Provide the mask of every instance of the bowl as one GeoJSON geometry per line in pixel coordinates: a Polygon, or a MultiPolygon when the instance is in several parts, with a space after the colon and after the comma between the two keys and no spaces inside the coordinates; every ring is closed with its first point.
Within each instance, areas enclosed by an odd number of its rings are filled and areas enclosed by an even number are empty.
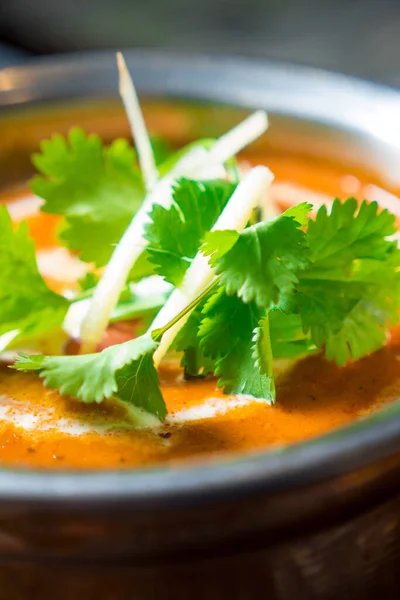
{"type": "MultiPolygon", "coordinates": [[[[396,402],[389,408],[322,437],[301,444],[206,463],[186,464],[178,468],[104,472],[44,472],[2,468],[0,474],[0,598],[59,599],[144,599],[167,598],[248,599],[267,597],[273,600],[352,598],[399,598],[400,533],[400,409],[396,402]]],[[[368,170],[372,177],[395,190],[400,188],[400,92],[320,70],[263,61],[136,51],[125,54],[144,105],[149,125],[178,145],[198,136],[219,135],[254,108],[267,108],[271,119],[270,133],[253,146],[252,152],[292,152],[368,170]]],[[[0,72],[0,187],[5,188],[25,180],[31,173],[29,157],[44,137],[78,124],[107,138],[128,134],[127,124],[117,97],[117,75],[113,53],[64,56],[0,72]]]]}

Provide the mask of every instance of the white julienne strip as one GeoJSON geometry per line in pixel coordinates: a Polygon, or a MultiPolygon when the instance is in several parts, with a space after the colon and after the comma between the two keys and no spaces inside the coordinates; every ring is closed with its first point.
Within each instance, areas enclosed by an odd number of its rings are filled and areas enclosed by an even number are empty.
{"type": "MultiPolygon", "coordinates": [[[[252,210],[259,204],[260,200],[273,181],[274,177],[270,170],[263,166],[257,166],[249,171],[232,195],[228,203],[213,227],[213,231],[220,230],[240,230],[245,227],[251,215],[252,210]]],[[[151,330],[162,328],[177,315],[209,285],[214,277],[214,273],[208,262],[208,258],[198,253],[187,271],[180,287],[175,289],[164,306],[157,315],[151,326],[151,330]]],[[[187,315],[167,331],[164,334],[154,356],[155,365],[158,366],[171,345],[179,330],[183,326],[189,315],[187,315]]]]}
{"type": "Polygon", "coordinates": [[[224,163],[228,158],[237,154],[252,141],[256,140],[259,137],[268,129],[268,117],[266,111],[260,110],[255,112],[224,135],[218,139],[209,152],[209,161],[224,163]]]}
{"type": "Polygon", "coordinates": [[[268,126],[268,120],[266,114],[258,111],[219,139],[210,151],[198,147],[194,148],[178,160],[168,174],[159,180],[145,198],[140,209],[136,214],[115,249],[94,292],[87,314],[82,324],[80,336],[82,341],[81,353],[92,352],[101,339],[132,267],[146,246],[144,235],[146,224],[150,221],[149,214],[154,205],[159,204],[169,208],[172,198],[172,184],[179,177],[205,178],[205,170],[215,166],[215,156],[224,163],[262,134],[268,126]],[[245,133],[250,122],[249,135],[245,133]]]}
{"type": "Polygon", "coordinates": [[[136,91],[122,54],[118,51],[117,56],[117,61],[119,72],[119,90],[130,125],[132,134],[138,154],[139,162],[146,189],[151,190],[158,178],[158,173],[150,140],[136,91]]]}
{"type": "Polygon", "coordinates": [[[1,352],[20,334],[20,330],[16,329],[5,333],[1,335],[0,336],[0,352],[1,352]]]}

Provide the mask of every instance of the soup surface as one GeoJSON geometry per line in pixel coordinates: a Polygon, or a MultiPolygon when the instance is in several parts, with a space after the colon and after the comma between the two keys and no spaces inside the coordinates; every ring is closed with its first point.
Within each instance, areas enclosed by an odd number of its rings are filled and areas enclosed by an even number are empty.
{"type": "MultiPolygon", "coordinates": [[[[182,373],[172,362],[164,365],[160,371],[162,390],[169,412],[166,424],[156,431],[130,429],[118,408],[104,405],[94,407],[81,404],[44,387],[38,377],[10,371],[5,363],[0,368],[0,462],[5,465],[59,469],[75,468],[88,469],[143,467],[159,463],[173,463],[187,458],[198,459],[228,453],[256,450],[295,442],[319,435],[363,416],[400,396],[400,339],[395,332],[386,347],[356,363],[340,368],[318,355],[307,357],[277,379],[277,404],[272,407],[248,397],[228,397],[216,388],[216,379],[210,378],[197,382],[183,380],[182,373]]],[[[268,156],[264,161],[276,175],[271,194],[276,203],[282,208],[304,200],[311,201],[315,206],[331,202],[334,197],[374,198],[398,215],[397,198],[377,187],[366,174],[350,175],[342,168],[313,163],[295,156],[290,157],[268,156]]],[[[55,232],[58,222],[56,217],[38,212],[38,201],[25,190],[18,190],[2,196],[1,201],[6,203],[15,221],[26,219],[37,246],[39,267],[53,289],[60,291],[84,274],[84,265],[57,246],[55,232]]],[[[126,323],[109,327],[105,344],[115,343],[131,337],[135,325],[126,323]]],[[[253,161],[248,155],[243,162],[244,167],[253,161]]]]}

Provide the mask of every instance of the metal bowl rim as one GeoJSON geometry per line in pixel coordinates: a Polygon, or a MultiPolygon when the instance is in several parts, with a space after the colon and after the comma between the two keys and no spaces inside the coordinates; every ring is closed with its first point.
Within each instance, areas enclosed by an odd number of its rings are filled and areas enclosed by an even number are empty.
{"type": "MultiPolygon", "coordinates": [[[[71,508],[112,507],[123,504],[129,509],[174,507],[180,504],[197,503],[233,500],[249,493],[275,493],[317,483],[346,473],[392,455],[400,449],[400,414],[394,414],[389,410],[307,442],[273,450],[216,460],[206,464],[191,463],[174,469],[162,467],[143,470],[103,471],[67,471],[59,472],[2,468],[0,472],[0,503],[8,502],[37,505],[48,504],[71,508]]],[[[283,82],[294,94],[299,83],[308,88],[310,96],[322,87],[327,98],[336,99],[339,91],[343,100],[348,99],[355,105],[367,102],[370,109],[381,111],[388,106],[400,110],[400,93],[390,88],[366,81],[309,67],[251,58],[218,56],[181,55],[176,53],[144,50],[132,50],[125,53],[128,65],[146,72],[147,81],[139,79],[139,91],[157,96],[161,93],[174,98],[174,91],[164,82],[154,81],[161,68],[176,76],[190,68],[194,76],[223,77],[227,70],[237,76],[240,90],[240,79],[245,72],[254,75],[258,73],[273,86],[275,81],[283,82]]],[[[100,78],[104,69],[109,72],[114,57],[112,52],[89,53],[65,55],[37,60],[28,65],[0,70],[0,108],[30,105],[34,103],[71,96],[86,97],[87,91],[68,93],[68,81],[78,73],[80,77],[95,67],[95,78],[100,78]],[[56,74],[66,79],[66,87],[58,91],[54,87],[57,82],[56,74]]],[[[228,89],[225,96],[217,95],[211,86],[203,95],[183,84],[179,91],[178,98],[228,102],[233,106],[252,108],[261,102],[249,103],[228,89]]],[[[305,114],[304,118],[313,118],[313,114],[305,114]]],[[[333,121],[328,114],[326,122],[333,121]]]]}

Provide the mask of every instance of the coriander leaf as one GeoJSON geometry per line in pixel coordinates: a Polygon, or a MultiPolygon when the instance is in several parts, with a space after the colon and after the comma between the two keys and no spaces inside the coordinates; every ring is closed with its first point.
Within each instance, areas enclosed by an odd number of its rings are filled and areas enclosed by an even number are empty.
{"type": "Polygon", "coordinates": [[[128,278],[128,282],[137,282],[144,278],[155,274],[154,264],[151,263],[148,251],[146,248],[138,258],[135,263],[130,272],[128,278]]]}
{"type": "Polygon", "coordinates": [[[152,353],[147,352],[141,356],[140,360],[136,360],[132,363],[127,365],[118,372],[116,377],[117,385],[117,397],[124,402],[131,404],[157,416],[162,421],[165,419],[167,412],[166,406],[160,390],[158,374],[153,362],[152,353]]]}
{"type": "Polygon", "coordinates": [[[200,345],[198,334],[199,327],[202,319],[202,311],[204,306],[204,302],[193,310],[185,324],[179,332],[175,340],[175,348],[178,352],[182,351],[184,353],[182,358],[181,365],[184,368],[185,374],[193,377],[204,376],[215,371],[215,364],[213,360],[205,355],[200,345]]]}
{"type": "Polygon", "coordinates": [[[220,259],[229,252],[240,238],[240,233],[235,230],[220,230],[216,231],[205,233],[205,242],[201,248],[203,254],[210,257],[209,264],[214,267],[218,264],[218,260],[220,259]]]}
{"type": "Polygon", "coordinates": [[[37,267],[33,240],[29,236],[27,225],[24,221],[14,230],[11,218],[5,206],[0,204],[0,335],[13,331],[18,331],[19,335],[12,340],[14,347],[19,341],[37,336],[60,327],[68,308],[69,303],[66,299],[50,290],[42,278],[37,267]]]}
{"type": "Polygon", "coordinates": [[[78,280],[78,284],[80,289],[80,296],[83,295],[84,297],[87,293],[91,293],[94,288],[97,284],[99,279],[99,276],[93,272],[87,272],[82,278],[78,280]]]}
{"type": "Polygon", "coordinates": [[[206,241],[201,250],[207,256],[211,256],[210,263],[214,267],[216,274],[221,274],[221,282],[225,287],[228,295],[237,294],[246,303],[254,301],[259,307],[268,309],[272,303],[278,303],[280,296],[292,293],[298,281],[298,273],[308,266],[308,251],[305,234],[298,228],[304,221],[304,215],[310,205],[299,205],[296,211],[290,209],[289,214],[285,213],[274,220],[262,222],[247,228],[240,232],[235,243],[231,245],[234,240],[233,232],[209,232],[205,237],[206,241]],[[223,256],[221,249],[230,248],[223,256]]]}
{"type": "Polygon", "coordinates": [[[315,344],[319,347],[325,346],[326,356],[341,365],[351,359],[355,360],[377,349],[385,342],[388,323],[394,324],[398,321],[400,252],[393,241],[387,239],[395,230],[394,217],[385,210],[379,212],[377,203],[363,203],[358,207],[356,201],[351,198],[342,203],[336,200],[329,215],[324,206],[318,211],[315,221],[310,221],[307,233],[312,261],[308,269],[301,273],[297,297],[304,330],[310,333],[315,344]]]}
{"type": "Polygon", "coordinates": [[[256,365],[262,375],[266,375],[269,377],[273,377],[273,358],[271,346],[271,339],[269,321],[269,317],[267,313],[260,320],[258,326],[254,329],[253,338],[254,345],[253,356],[256,365]]]}
{"type": "MultiPolygon", "coordinates": [[[[83,216],[67,215],[65,220],[58,229],[58,237],[61,243],[66,246],[69,250],[79,253],[79,257],[83,262],[94,263],[95,267],[102,267],[107,263],[116,244],[122,235],[129,222],[133,212],[128,213],[120,218],[116,215],[107,222],[106,220],[96,220],[91,216],[81,215],[83,216]]],[[[110,197],[110,203],[112,203],[111,196],[110,197]]]]}
{"type": "Polygon", "coordinates": [[[75,128],[69,132],[67,139],[60,135],[54,135],[52,139],[42,142],[41,153],[33,156],[33,163],[41,174],[35,177],[31,183],[31,188],[34,193],[45,200],[42,211],[65,216],[66,221],[60,233],[61,238],[69,248],[80,252],[82,260],[102,266],[108,261],[115,243],[119,240],[141,203],[144,196],[143,185],[134,150],[126,140],[120,139],[114,141],[109,147],[105,147],[98,136],[85,134],[81,129],[75,128]]]}
{"type": "Polygon", "coordinates": [[[253,340],[254,343],[252,357],[255,361],[255,365],[258,369],[261,376],[266,376],[269,387],[269,393],[266,397],[272,404],[275,400],[275,387],[273,367],[273,356],[271,344],[271,338],[268,313],[260,319],[258,326],[254,329],[253,340]]]}
{"type": "Polygon", "coordinates": [[[101,403],[103,400],[114,396],[127,403],[156,415],[162,420],[166,417],[166,407],[160,391],[158,377],[152,358],[154,352],[158,345],[148,333],[140,337],[121,344],[109,347],[100,353],[75,356],[54,356],[22,355],[16,362],[14,368],[23,371],[40,371],[40,375],[43,379],[46,386],[59,390],[61,394],[68,395],[87,403],[101,403]]]}
{"type": "Polygon", "coordinates": [[[384,259],[389,251],[396,246],[396,242],[389,241],[385,239],[396,232],[395,217],[386,210],[379,211],[377,202],[369,203],[365,201],[359,206],[355,198],[349,198],[344,203],[336,199],[329,214],[326,207],[322,206],[318,211],[315,220],[310,220],[307,231],[307,236],[314,273],[320,267],[324,272],[332,268],[345,268],[352,260],[369,258],[377,260],[384,259]]]}
{"type": "MultiPolygon", "coordinates": [[[[215,374],[220,376],[218,386],[223,388],[226,393],[238,393],[249,394],[255,397],[264,398],[270,402],[274,402],[274,388],[273,379],[260,370],[262,349],[265,339],[262,335],[255,331],[262,315],[259,308],[254,303],[246,304],[236,296],[227,296],[222,286],[206,303],[203,312],[203,319],[199,328],[200,345],[206,355],[216,360],[215,374]]],[[[265,362],[262,368],[264,372],[265,362]]]]}
{"type": "Polygon", "coordinates": [[[173,205],[168,209],[156,204],[150,214],[152,222],[146,227],[146,238],[149,244],[148,249],[149,260],[155,265],[155,271],[175,286],[179,286],[187,269],[198,250],[201,241],[204,235],[214,224],[235,189],[233,184],[220,180],[200,182],[181,178],[173,189],[173,205]]]}
{"type": "Polygon", "coordinates": [[[170,144],[166,140],[161,137],[157,135],[151,135],[151,144],[156,165],[158,166],[164,164],[172,158],[176,153],[170,144]]]}
{"type": "Polygon", "coordinates": [[[309,222],[309,218],[308,216],[313,207],[312,205],[305,202],[298,204],[293,206],[286,210],[284,214],[287,217],[293,217],[298,224],[302,227],[305,227],[309,222]]]}
{"type": "Polygon", "coordinates": [[[325,341],[325,351],[326,355],[329,360],[335,359],[339,365],[345,364],[350,358],[356,360],[367,354],[376,350],[383,346],[386,340],[385,322],[384,309],[380,308],[375,297],[374,301],[362,300],[357,301],[352,307],[348,309],[342,321],[341,326],[337,331],[331,330],[328,334],[325,341]]]}
{"type": "Polygon", "coordinates": [[[310,352],[315,351],[315,346],[312,342],[309,335],[305,334],[303,331],[301,318],[299,314],[287,314],[278,309],[273,309],[268,313],[269,321],[269,326],[272,352],[274,359],[287,358],[294,358],[310,352]]]}
{"type": "Polygon", "coordinates": [[[377,349],[384,344],[386,337],[386,331],[388,323],[395,324],[398,320],[397,310],[399,295],[395,290],[399,282],[392,278],[383,282],[379,280],[374,284],[353,283],[350,279],[349,282],[320,280],[301,282],[299,288],[299,301],[302,320],[305,331],[310,331],[314,343],[319,347],[325,346],[325,351],[328,359],[335,359],[339,365],[343,365],[350,359],[356,360],[377,349]],[[397,295],[396,301],[393,294],[397,295]]]}

